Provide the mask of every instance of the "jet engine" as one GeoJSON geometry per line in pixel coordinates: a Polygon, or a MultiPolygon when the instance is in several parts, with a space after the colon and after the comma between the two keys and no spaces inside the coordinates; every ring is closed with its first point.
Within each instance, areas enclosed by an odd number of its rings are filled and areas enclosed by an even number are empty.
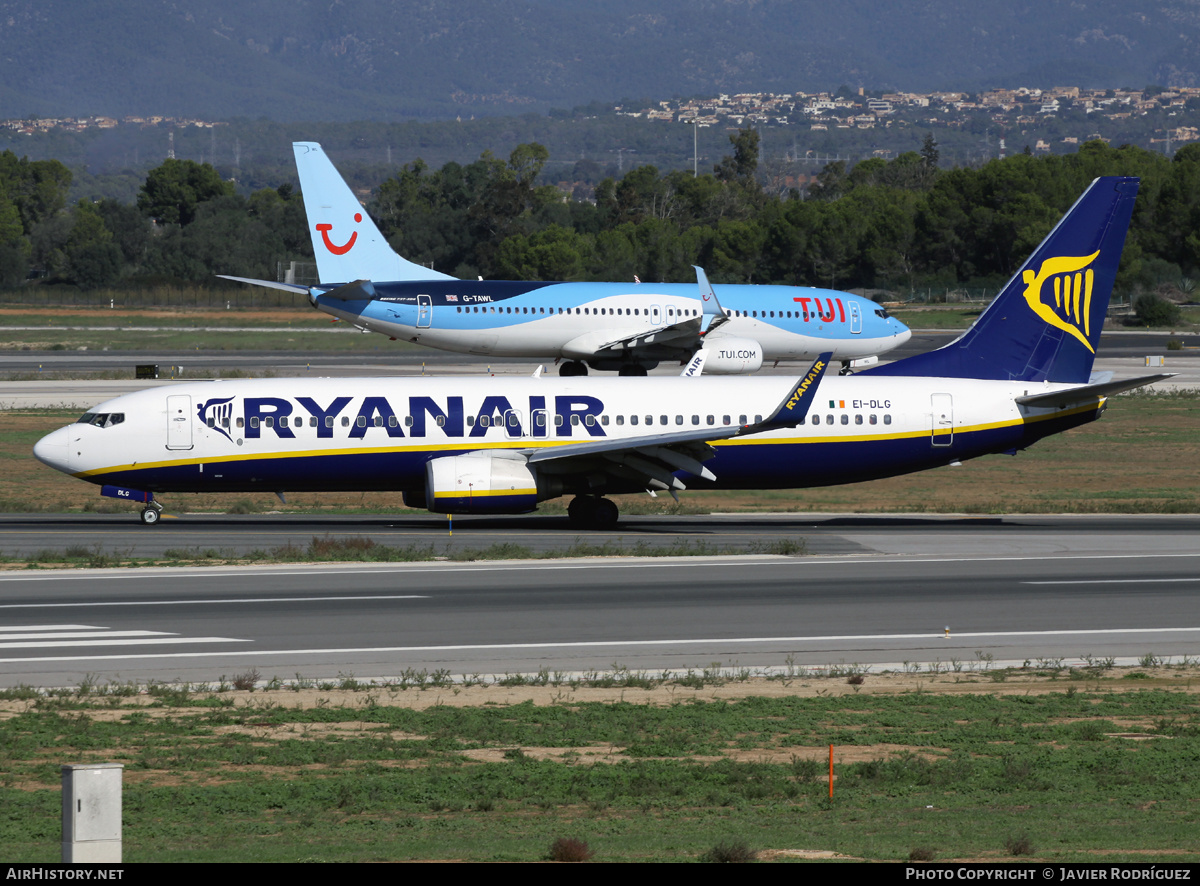
{"type": "Polygon", "coordinates": [[[522,513],[534,510],[539,500],[537,476],[523,458],[487,453],[474,453],[466,455],[439,457],[426,464],[425,508],[437,513],[482,514],[522,513]]]}
{"type": "Polygon", "coordinates": [[[751,373],[761,368],[763,359],[763,349],[759,342],[752,339],[724,336],[706,341],[704,348],[708,355],[703,370],[705,374],[728,375],[751,373]]]}

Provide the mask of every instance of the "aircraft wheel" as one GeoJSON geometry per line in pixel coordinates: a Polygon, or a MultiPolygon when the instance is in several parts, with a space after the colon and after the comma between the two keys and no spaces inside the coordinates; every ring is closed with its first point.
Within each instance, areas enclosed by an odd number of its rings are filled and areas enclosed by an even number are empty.
{"type": "Polygon", "coordinates": [[[572,525],[578,528],[591,528],[594,523],[597,499],[589,496],[576,496],[568,506],[568,516],[572,525]]]}
{"type": "Polygon", "coordinates": [[[153,507],[148,507],[141,510],[140,517],[142,523],[149,526],[159,523],[160,514],[159,510],[153,507]]]}
{"type": "Polygon", "coordinates": [[[560,365],[559,370],[560,377],[567,377],[586,376],[588,373],[587,367],[583,362],[571,360],[560,365]]]}
{"type": "Polygon", "coordinates": [[[608,529],[613,527],[617,524],[619,516],[619,510],[615,503],[607,499],[601,498],[596,501],[594,511],[593,524],[595,528],[604,529],[608,529]]]}
{"type": "Polygon", "coordinates": [[[644,366],[636,364],[621,366],[618,371],[618,376],[631,377],[643,377],[648,375],[647,370],[644,366]]]}

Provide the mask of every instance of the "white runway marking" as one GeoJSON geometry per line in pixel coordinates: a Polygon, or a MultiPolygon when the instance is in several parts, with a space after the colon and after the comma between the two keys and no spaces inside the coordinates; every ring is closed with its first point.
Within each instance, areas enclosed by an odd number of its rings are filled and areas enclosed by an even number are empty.
{"type": "Polygon", "coordinates": [[[1072,580],[1037,580],[1023,581],[1022,584],[1035,585],[1065,585],[1122,584],[1178,583],[1200,582],[1200,577],[1186,577],[1182,578],[1140,578],[1118,579],[1104,579],[1086,580],[1082,579],[1072,580]]]}
{"type": "MultiPolygon", "coordinates": [[[[244,639],[217,637],[187,637],[171,632],[143,630],[115,630],[102,626],[80,625],[37,625],[33,626],[0,626],[0,650],[41,649],[89,647],[146,646],[252,642],[244,639]]],[[[10,659],[7,661],[24,661],[29,659],[10,659]]]]}
{"type": "MultiPolygon", "coordinates": [[[[842,635],[799,637],[764,637],[596,641],[499,644],[468,644],[385,647],[357,647],[314,649],[238,650],[232,653],[241,658],[249,656],[315,656],[337,654],[491,651],[550,649],[592,649],[610,647],[636,647],[772,643],[804,644],[829,642],[944,639],[944,633],[928,633],[869,635],[842,635]]],[[[993,639],[1062,636],[1100,636],[1183,633],[1200,633],[1200,627],[1170,627],[1166,628],[1148,628],[990,632],[954,632],[949,639],[993,639]]],[[[89,660],[182,659],[228,655],[231,651],[205,652],[162,653],[162,655],[130,654],[102,656],[61,656],[32,658],[0,659],[0,663],[33,662],[60,662],[89,660]]],[[[222,638],[205,638],[205,641],[217,642],[222,638]]],[[[182,640],[178,642],[201,642],[182,640]]]]}
{"type": "Polygon", "coordinates": [[[428,599],[423,595],[370,595],[366,596],[324,596],[302,597],[246,598],[150,601],[105,601],[62,603],[1,604],[0,609],[20,609],[141,606],[161,606],[223,604],[284,603],[302,602],[395,600],[428,599]]]}

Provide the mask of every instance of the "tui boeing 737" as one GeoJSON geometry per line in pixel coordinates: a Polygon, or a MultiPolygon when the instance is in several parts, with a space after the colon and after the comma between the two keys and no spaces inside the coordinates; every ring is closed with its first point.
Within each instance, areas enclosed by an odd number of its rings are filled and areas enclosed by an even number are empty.
{"type": "Polygon", "coordinates": [[[640,376],[663,361],[687,362],[698,350],[705,349],[704,371],[709,374],[753,373],[766,361],[810,359],[826,350],[846,368],[859,360],[864,365],[910,339],[910,330],[872,301],[840,291],[785,286],[722,284],[719,296],[697,266],[697,284],[573,283],[460,280],[413,263],[395,253],[317,143],[293,144],[320,282],[316,287],[232,277],[228,279],[307,295],[316,308],[365,330],[443,350],[483,356],[503,356],[561,360],[560,375],[587,375],[587,367],[640,376]]]}
{"type": "Polygon", "coordinates": [[[1092,377],[1092,366],[1138,186],[1137,178],[1108,177],[1096,179],[966,334],[940,349],[845,377],[823,376],[832,354],[826,350],[802,377],[602,379],[533,377],[226,380],[151,389],[111,399],[36,443],[35,457],[57,469],[102,487],[101,494],[143,503],[143,522],[158,522],[157,493],[352,490],[403,490],[407,504],[441,513],[522,513],[557,495],[574,495],[568,516],[581,525],[612,526],[618,508],[606,495],[645,491],[675,494],[689,487],[755,489],[824,486],[898,475],[996,453],[1014,454],[1047,436],[1099,419],[1110,395],[1167,378],[1162,374],[1121,381],[1092,377]]]}

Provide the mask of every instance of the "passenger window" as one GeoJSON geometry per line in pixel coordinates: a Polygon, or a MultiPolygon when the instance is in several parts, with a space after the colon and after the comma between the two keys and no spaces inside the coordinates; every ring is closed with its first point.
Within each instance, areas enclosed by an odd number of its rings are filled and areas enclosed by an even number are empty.
{"type": "Polygon", "coordinates": [[[667,415],[660,415],[660,425],[666,425],[669,423],[669,419],[667,415]]]}
{"type": "Polygon", "coordinates": [[[684,425],[684,416],[677,414],[675,417],[675,421],[676,425],[684,425]]]}
{"type": "Polygon", "coordinates": [[[634,426],[638,425],[638,415],[630,415],[630,425],[634,426]]]}
{"type": "Polygon", "coordinates": [[[545,427],[545,414],[542,412],[536,412],[534,418],[534,423],[536,427],[540,428],[545,427]]]}
{"type": "Polygon", "coordinates": [[[877,417],[874,413],[869,416],[869,424],[873,425],[877,425],[877,417]]]}
{"type": "Polygon", "coordinates": [[[840,418],[840,423],[843,425],[849,425],[849,414],[842,414],[840,418]]]}
{"type": "Polygon", "coordinates": [[[744,426],[748,424],[747,417],[745,414],[739,416],[739,425],[744,426]]]}
{"type": "Polygon", "coordinates": [[[362,415],[359,415],[356,420],[356,425],[360,428],[366,427],[366,417],[362,415]]]}
{"type": "Polygon", "coordinates": [[[755,415],[755,424],[757,424],[761,423],[763,419],[761,415],[755,415]]]}
{"type": "Polygon", "coordinates": [[[264,424],[266,428],[274,428],[274,416],[267,416],[264,420],[264,424]]]}
{"type": "Polygon", "coordinates": [[[260,424],[259,417],[256,416],[251,418],[250,423],[250,428],[258,428],[260,424]]]}
{"type": "Polygon", "coordinates": [[[723,415],[723,425],[728,426],[731,424],[731,416],[727,415],[723,415]]]}
{"type": "Polygon", "coordinates": [[[474,416],[467,415],[466,420],[467,427],[473,427],[475,422],[474,416]]]}
{"type": "Polygon", "coordinates": [[[315,416],[310,416],[309,421],[309,427],[317,427],[317,420],[315,416]]]}
{"type": "Polygon", "coordinates": [[[860,414],[856,414],[855,419],[855,425],[863,425],[863,416],[860,414]]]}
{"type": "Polygon", "coordinates": [[[820,417],[814,414],[811,418],[811,424],[816,425],[820,424],[820,417]]]}
{"type": "Polygon", "coordinates": [[[490,426],[491,420],[491,416],[484,415],[479,417],[478,422],[480,426],[486,428],[490,426]]]}
{"type": "Polygon", "coordinates": [[[341,416],[341,423],[342,427],[348,427],[350,423],[350,420],[348,416],[341,416]]]}
{"type": "Polygon", "coordinates": [[[563,426],[564,422],[564,417],[560,414],[555,414],[555,426],[559,427],[563,426]]]}
{"type": "Polygon", "coordinates": [[[606,414],[601,416],[601,426],[609,426],[609,416],[606,414]]]}
{"type": "Polygon", "coordinates": [[[616,418],[616,426],[624,426],[624,416],[619,414],[616,418]]]}
{"type": "Polygon", "coordinates": [[[596,421],[594,415],[589,414],[585,416],[585,425],[589,427],[595,426],[596,421]]]}
{"type": "Polygon", "coordinates": [[[244,417],[239,416],[236,420],[236,428],[244,428],[244,417]]]}
{"type": "MultiPolygon", "coordinates": [[[[435,419],[435,424],[439,427],[444,427],[446,422],[446,417],[441,415],[437,415],[435,419]]],[[[412,420],[410,415],[408,420],[410,424],[412,420]]]]}
{"type": "Polygon", "coordinates": [[[571,423],[574,427],[579,425],[579,417],[576,413],[571,416],[571,423]]]}
{"type": "Polygon", "coordinates": [[[709,415],[706,417],[707,421],[707,425],[711,426],[715,424],[715,418],[713,415],[709,415]]]}
{"type": "Polygon", "coordinates": [[[333,416],[326,415],[324,424],[326,428],[332,428],[334,425],[334,420],[333,416]]]}
{"type": "Polygon", "coordinates": [[[826,416],[826,425],[834,425],[834,416],[831,414],[826,416]]]}
{"type": "Polygon", "coordinates": [[[391,428],[396,428],[398,425],[398,420],[396,416],[392,415],[388,417],[388,426],[391,428]]]}
{"type": "Polygon", "coordinates": [[[700,419],[699,415],[692,415],[692,425],[697,427],[700,423],[700,419]]]}
{"type": "Polygon", "coordinates": [[[892,418],[889,414],[885,414],[883,418],[885,425],[890,425],[892,422],[892,418]]]}

